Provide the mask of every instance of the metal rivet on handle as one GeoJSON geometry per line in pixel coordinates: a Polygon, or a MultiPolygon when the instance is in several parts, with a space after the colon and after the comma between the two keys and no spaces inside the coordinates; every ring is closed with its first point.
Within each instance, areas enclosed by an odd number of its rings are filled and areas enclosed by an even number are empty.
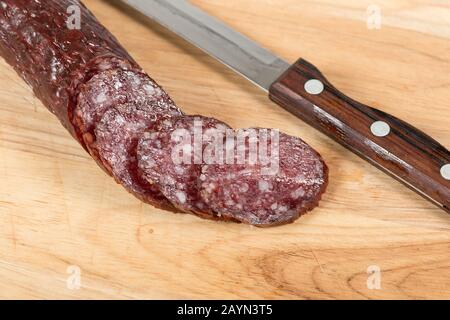
{"type": "Polygon", "coordinates": [[[443,178],[447,180],[450,180],[450,164],[445,164],[447,165],[442,166],[440,172],[443,178]]]}
{"type": "Polygon", "coordinates": [[[390,132],[390,125],[383,121],[377,121],[372,124],[370,129],[371,129],[372,134],[373,134],[378,137],[383,137],[387,136],[390,132]]]}
{"type": "Polygon", "coordinates": [[[323,92],[324,90],[324,84],[319,80],[315,79],[311,79],[306,82],[304,87],[307,93],[314,95],[317,95],[323,92]]]}

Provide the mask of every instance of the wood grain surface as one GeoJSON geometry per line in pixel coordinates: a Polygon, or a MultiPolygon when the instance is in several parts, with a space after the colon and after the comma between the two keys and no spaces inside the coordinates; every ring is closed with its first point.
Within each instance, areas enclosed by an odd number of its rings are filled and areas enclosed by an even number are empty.
{"type": "MultiPolygon", "coordinates": [[[[0,65],[0,298],[146,298],[286,298],[291,299],[330,298],[450,298],[450,216],[268,100],[266,94],[203,53],[154,23],[146,20],[114,1],[86,0],[86,4],[119,39],[136,59],[171,95],[186,112],[214,116],[236,127],[274,127],[303,138],[321,153],[330,167],[330,184],[319,208],[291,225],[268,229],[260,229],[236,224],[207,221],[188,215],[176,215],[144,205],[126,192],[104,173],[32,94],[30,90],[5,62],[0,65]],[[380,286],[370,286],[372,280],[379,275],[380,286]],[[378,268],[381,272],[372,275],[367,272],[378,268]],[[80,287],[75,280],[80,271],[80,287]]],[[[192,0],[199,6],[291,62],[301,56],[316,65],[338,89],[355,99],[401,118],[434,137],[448,149],[450,142],[450,4],[436,0],[313,0],[192,0]],[[371,14],[375,3],[381,10],[381,30],[367,27],[367,9],[371,14]]]]}

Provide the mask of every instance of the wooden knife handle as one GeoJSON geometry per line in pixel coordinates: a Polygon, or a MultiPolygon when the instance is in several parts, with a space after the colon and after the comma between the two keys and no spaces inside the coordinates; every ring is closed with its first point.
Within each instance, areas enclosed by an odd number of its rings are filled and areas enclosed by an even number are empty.
{"type": "Polygon", "coordinates": [[[271,86],[269,93],[272,100],[287,110],[343,145],[360,156],[405,184],[409,187],[450,213],[450,152],[443,146],[426,134],[410,125],[386,113],[357,102],[348,97],[331,85],[319,70],[307,61],[300,59],[290,68],[271,86]]]}

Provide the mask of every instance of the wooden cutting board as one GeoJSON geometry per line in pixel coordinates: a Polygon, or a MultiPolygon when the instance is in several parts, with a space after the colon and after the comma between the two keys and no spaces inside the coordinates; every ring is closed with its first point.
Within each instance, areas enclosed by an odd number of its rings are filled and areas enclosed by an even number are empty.
{"type": "MultiPolygon", "coordinates": [[[[86,4],[117,37],[147,71],[164,86],[178,104],[187,112],[217,117],[235,127],[274,127],[303,138],[321,153],[330,167],[330,185],[319,208],[291,225],[268,229],[260,229],[242,225],[207,221],[188,215],[178,215],[155,209],[138,201],[107,177],[32,94],[29,88],[2,59],[0,69],[0,298],[362,298],[450,298],[450,216],[269,101],[264,93],[217,62],[154,23],[110,1],[86,0],[86,4]]],[[[450,148],[450,3],[414,0],[338,0],[299,1],[295,0],[262,1],[258,0],[193,0],[195,4],[293,63],[300,56],[316,64],[338,88],[357,100],[386,111],[415,125],[450,148]],[[369,13],[369,26],[377,26],[377,7],[368,7],[374,2],[381,8],[381,29],[368,29],[367,18],[369,13]]]]}

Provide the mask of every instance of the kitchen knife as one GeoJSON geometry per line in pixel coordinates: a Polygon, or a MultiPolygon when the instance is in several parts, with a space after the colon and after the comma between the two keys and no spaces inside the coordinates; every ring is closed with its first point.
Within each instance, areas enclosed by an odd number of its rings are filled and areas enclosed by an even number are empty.
{"type": "Polygon", "coordinates": [[[450,213],[450,151],[426,134],[403,121],[382,111],[369,107],[350,98],[335,88],[314,65],[302,59],[291,65],[246,37],[227,26],[186,1],[180,0],[122,0],[126,3],[201,49],[251,81],[269,93],[270,99],[368,161],[392,176],[446,211],[450,213]]]}

